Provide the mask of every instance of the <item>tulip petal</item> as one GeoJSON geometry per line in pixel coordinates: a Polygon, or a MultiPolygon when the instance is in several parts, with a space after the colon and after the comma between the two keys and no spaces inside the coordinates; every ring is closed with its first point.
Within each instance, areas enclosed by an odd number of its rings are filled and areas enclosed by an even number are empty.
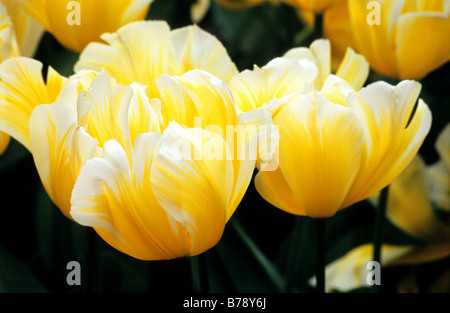
{"type": "Polygon", "coordinates": [[[363,56],[354,52],[351,48],[348,48],[344,57],[336,73],[336,76],[340,77],[350,84],[356,91],[362,88],[368,77],[370,68],[369,65],[363,56]]]}
{"type": "Polygon", "coordinates": [[[227,125],[238,125],[238,118],[235,109],[235,105],[230,91],[224,81],[207,72],[200,70],[192,70],[179,77],[175,76],[171,77],[164,75],[156,79],[157,85],[161,94],[163,109],[163,115],[166,126],[171,119],[184,126],[206,128],[219,134],[224,138],[227,125]]]}
{"type": "Polygon", "coordinates": [[[264,105],[268,103],[275,98],[279,99],[292,94],[305,93],[312,91],[313,87],[313,83],[318,73],[316,66],[311,61],[302,59],[290,58],[275,58],[261,68],[255,66],[252,71],[246,70],[234,76],[230,81],[229,85],[235,99],[238,109],[242,112],[246,112],[264,105]]]}
{"type": "Polygon", "coordinates": [[[82,165],[90,158],[96,156],[99,152],[97,145],[97,141],[84,132],[81,128],[77,127],[76,120],[76,111],[70,104],[66,104],[54,103],[56,104],[38,106],[33,112],[30,121],[30,133],[31,147],[36,167],[44,187],[52,200],[66,216],[70,218],[69,212],[70,208],[70,201],[72,190],[82,165]]]}
{"type": "Polygon", "coordinates": [[[200,129],[183,129],[175,123],[171,123],[164,133],[161,142],[161,147],[152,164],[152,175],[151,179],[154,192],[161,206],[175,219],[184,225],[188,232],[192,243],[191,255],[196,255],[212,247],[219,241],[226,223],[227,211],[235,209],[229,207],[233,188],[233,165],[226,142],[217,134],[200,129]]]}
{"type": "MultiPolygon", "coordinates": [[[[332,216],[338,209],[342,208],[343,202],[359,169],[362,147],[363,149],[362,126],[351,109],[330,102],[321,94],[314,92],[284,106],[274,119],[274,123],[279,126],[280,137],[279,152],[279,167],[283,173],[287,183],[298,198],[290,201],[298,201],[298,206],[303,210],[295,214],[306,214],[313,217],[325,217],[332,216]]],[[[275,172],[265,172],[262,176],[268,179],[275,172]]],[[[290,212],[291,208],[280,208],[290,212]]]]}
{"type": "Polygon", "coordinates": [[[397,77],[396,62],[394,54],[391,48],[394,44],[395,23],[402,10],[404,0],[381,0],[374,2],[379,5],[374,7],[369,6],[373,11],[368,10],[369,0],[349,0],[348,5],[353,33],[354,43],[358,52],[365,56],[372,68],[381,73],[390,77],[397,77]],[[374,13],[379,17],[379,24],[374,24],[368,21],[374,13]],[[379,12],[374,10],[379,6],[379,12]]]}
{"type": "Polygon", "coordinates": [[[118,0],[114,1],[114,5],[96,1],[82,0],[72,2],[55,0],[40,0],[36,1],[24,1],[25,7],[32,16],[64,46],[76,52],[81,52],[88,43],[99,40],[101,34],[108,32],[114,32],[121,26],[136,20],[144,19],[151,1],[152,0],[118,0]]]}
{"type": "Polygon", "coordinates": [[[66,78],[63,77],[50,68],[45,83],[42,77],[42,63],[28,58],[20,57],[7,60],[0,65],[0,130],[7,133],[22,144],[25,147],[30,150],[30,142],[29,123],[32,111],[39,105],[53,103],[66,82],[66,78]]]}
{"type": "Polygon", "coordinates": [[[120,85],[111,86],[112,82],[108,76],[101,74],[96,77],[93,82],[90,89],[81,91],[78,103],[78,116],[80,123],[90,135],[99,141],[99,146],[102,147],[104,143],[113,138],[115,138],[125,149],[130,156],[132,145],[130,134],[128,115],[131,102],[134,95],[132,88],[120,85]],[[81,115],[80,112],[87,112],[81,115]]]}
{"type": "Polygon", "coordinates": [[[105,143],[102,156],[88,161],[81,171],[73,192],[71,214],[75,221],[83,225],[94,227],[97,233],[109,244],[120,251],[139,259],[150,260],[168,259],[185,256],[189,251],[189,244],[186,232],[182,233],[183,228],[160,207],[155,199],[150,181],[151,169],[155,151],[159,146],[161,135],[157,133],[149,133],[138,136],[131,165],[123,147],[114,139],[105,143]]]}
{"type": "Polygon", "coordinates": [[[3,132],[0,132],[0,155],[4,153],[6,150],[9,144],[10,140],[10,136],[7,134],[3,132]]]}
{"type": "MultiPolygon", "coordinates": [[[[340,258],[330,263],[326,268],[326,272],[327,292],[337,291],[344,292],[366,286],[368,286],[367,281],[367,277],[374,268],[368,263],[372,261],[373,253],[373,246],[370,244],[365,244],[355,248],[340,258]]],[[[389,266],[395,263],[396,260],[414,250],[414,246],[404,246],[382,245],[381,256],[383,266],[389,266]]]]}
{"type": "Polygon", "coordinates": [[[125,85],[129,85],[136,81],[147,87],[146,91],[150,98],[158,95],[154,79],[162,74],[166,72],[165,66],[166,50],[166,39],[169,35],[170,30],[167,23],[158,21],[150,21],[146,22],[133,22],[121,28],[114,34],[103,34],[102,37],[108,44],[98,43],[90,43],[81,54],[79,59],[74,68],[75,72],[79,72],[83,69],[89,69],[101,72],[103,71],[110,76],[115,78],[117,82],[125,85]]]}
{"type": "Polygon", "coordinates": [[[168,44],[170,48],[169,50],[171,55],[170,64],[171,68],[167,74],[176,75],[181,75],[190,70],[196,69],[208,71],[219,78],[227,81],[238,72],[235,65],[229,56],[225,48],[222,44],[216,37],[200,28],[197,24],[192,26],[188,26],[171,31],[168,44]]]}
{"type": "Polygon", "coordinates": [[[393,181],[390,186],[387,207],[387,217],[396,225],[401,229],[410,235],[422,241],[440,241],[445,238],[450,238],[450,228],[445,225],[436,218],[434,211],[429,201],[426,186],[425,165],[419,157],[416,157],[402,173],[402,174],[393,181]],[[414,207],[414,214],[410,211],[414,207]]]}
{"type": "Polygon", "coordinates": [[[347,105],[356,112],[363,123],[366,148],[363,152],[363,162],[352,192],[346,201],[347,205],[368,197],[386,186],[403,171],[416,154],[431,127],[431,113],[428,106],[420,99],[413,116],[411,117],[421,87],[419,83],[411,81],[403,81],[396,86],[392,86],[384,82],[377,82],[362,89],[357,93],[352,91],[347,98],[347,105]]]}
{"type": "Polygon", "coordinates": [[[398,70],[399,79],[420,79],[430,72],[436,69],[450,60],[450,40],[442,40],[442,38],[450,38],[450,13],[445,14],[422,12],[403,14],[399,17],[397,24],[398,30],[396,49],[397,47],[396,59],[398,70]],[[420,34],[420,44],[417,44],[417,34],[420,34]]]}
{"type": "Polygon", "coordinates": [[[307,60],[313,63],[317,67],[319,71],[314,85],[315,89],[320,90],[324,82],[331,72],[331,46],[329,41],[324,39],[317,39],[310,45],[309,49],[301,47],[302,48],[293,48],[288,51],[283,56],[289,58],[294,58],[303,62],[307,60]]]}

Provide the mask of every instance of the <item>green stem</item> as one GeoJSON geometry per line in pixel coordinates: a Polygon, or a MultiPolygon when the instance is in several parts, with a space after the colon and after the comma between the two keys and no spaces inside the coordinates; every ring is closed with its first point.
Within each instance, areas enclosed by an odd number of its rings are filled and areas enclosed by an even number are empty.
{"type": "Polygon", "coordinates": [[[194,292],[206,293],[209,292],[209,282],[207,262],[207,256],[205,252],[197,256],[191,258],[191,268],[193,280],[193,284],[194,292]]]}
{"type": "Polygon", "coordinates": [[[317,248],[316,253],[317,258],[316,259],[316,293],[325,293],[325,241],[326,219],[322,218],[316,218],[315,220],[317,248]]]}
{"type": "Polygon", "coordinates": [[[298,256],[299,254],[300,243],[305,226],[303,222],[304,221],[301,216],[295,216],[295,220],[289,246],[289,253],[286,274],[286,279],[284,289],[285,292],[292,292],[296,275],[296,270],[298,266],[299,258],[298,256]]]}
{"type": "Polygon", "coordinates": [[[97,233],[92,228],[88,227],[86,229],[86,264],[87,268],[86,273],[86,282],[85,287],[86,285],[85,291],[91,293],[98,292],[99,276],[100,273],[98,264],[99,260],[99,248],[97,240],[97,233]]]}
{"type": "Polygon", "coordinates": [[[380,193],[380,195],[376,214],[375,221],[373,237],[373,261],[378,262],[381,266],[381,250],[383,238],[383,222],[385,217],[386,211],[389,188],[387,185],[380,193]]]}

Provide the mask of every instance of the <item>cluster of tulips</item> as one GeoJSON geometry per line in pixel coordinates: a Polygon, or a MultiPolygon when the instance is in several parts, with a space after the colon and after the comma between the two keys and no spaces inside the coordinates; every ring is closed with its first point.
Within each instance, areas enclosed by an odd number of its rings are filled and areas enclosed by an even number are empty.
{"type": "MultiPolygon", "coordinates": [[[[379,192],[389,186],[386,214],[405,231],[434,244],[434,253],[423,254],[414,247],[381,246],[380,251],[386,264],[407,260],[443,258],[450,255],[450,226],[434,218],[431,206],[449,211],[450,127],[443,129],[437,145],[442,160],[430,166],[425,165],[418,153],[432,126],[432,112],[420,96],[422,78],[450,60],[450,1],[379,1],[381,25],[368,25],[367,0],[320,1],[266,1],[292,6],[323,24],[324,38],[317,38],[308,46],[294,47],[263,65],[248,69],[238,69],[221,40],[198,25],[212,4],[207,1],[196,1],[191,7],[192,25],[173,29],[165,21],[145,20],[152,0],[117,0],[105,7],[105,1],[79,0],[79,12],[71,12],[66,0],[13,1],[1,0],[0,131],[0,152],[5,151],[11,138],[23,145],[31,154],[42,184],[51,200],[69,220],[93,229],[110,246],[134,258],[145,260],[166,260],[199,255],[214,247],[221,239],[227,223],[236,211],[250,184],[254,184],[261,197],[273,206],[294,215],[308,216],[321,222],[361,200],[382,202],[379,192]],[[80,54],[71,74],[66,77],[32,57],[45,30],[65,47],[80,54]],[[371,70],[398,80],[394,85],[382,80],[366,83],[371,70]],[[66,22],[69,13],[81,15],[79,25],[66,22]],[[434,41],[443,42],[440,46],[427,44],[434,41]],[[420,40],[410,34],[421,33],[420,40]]],[[[365,281],[364,275],[354,275],[371,257],[372,246],[368,244],[357,248],[327,267],[327,288],[354,288],[365,281]]],[[[261,1],[217,1],[218,5],[233,9],[261,5],[261,1]]]]}

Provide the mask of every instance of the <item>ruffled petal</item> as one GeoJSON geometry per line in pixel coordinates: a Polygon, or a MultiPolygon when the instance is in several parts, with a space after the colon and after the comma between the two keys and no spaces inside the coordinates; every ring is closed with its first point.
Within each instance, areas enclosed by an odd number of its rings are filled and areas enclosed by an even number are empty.
{"type": "Polygon", "coordinates": [[[402,172],[415,156],[431,127],[431,113],[428,107],[423,101],[419,100],[413,116],[411,116],[417,100],[421,87],[419,83],[411,81],[403,81],[396,86],[392,86],[384,82],[377,82],[362,89],[357,93],[352,91],[347,98],[347,105],[356,112],[364,128],[364,134],[365,148],[363,152],[362,165],[351,193],[346,200],[347,206],[370,196],[387,185],[402,172]]]}
{"type": "Polygon", "coordinates": [[[160,205],[176,220],[185,226],[191,240],[191,255],[195,255],[205,251],[215,245],[221,237],[227,220],[227,215],[234,186],[233,164],[231,160],[227,144],[220,135],[200,129],[182,129],[177,123],[171,123],[164,133],[161,140],[161,146],[155,157],[152,167],[151,181],[155,195],[160,205]]]}
{"type": "Polygon", "coordinates": [[[67,79],[61,76],[52,69],[48,70],[47,83],[44,82],[42,75],[42,63],[32,59],[20,57],[9,59],[0,65],[0,130],[6,132],[29,150],[30,150],[30,142],[29,123],[32,111],[39,105],[53,103],[63,87],[67,79]]]}

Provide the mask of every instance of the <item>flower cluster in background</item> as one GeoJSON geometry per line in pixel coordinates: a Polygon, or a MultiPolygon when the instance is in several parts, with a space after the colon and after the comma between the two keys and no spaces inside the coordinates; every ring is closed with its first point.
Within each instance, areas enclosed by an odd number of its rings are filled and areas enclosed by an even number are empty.
{"type": "Polygon", "coordinates": [[[185,1],[141,0],[101,1],[38,0],[0,0],[0,193],[4,215],[0,219],[0,267],[8,269],[0,279],[0,292],[104,291],[307,292],[313,291],[450,292],[450,122],[449,118],[450,0],[381,0],[185,1]],[[87,273],[81,285],[68,286],[66,263],[77,260],[87,273]],[[372,260],[381,264],[382,284],[370,284],[368,266],[372,260]]]}

